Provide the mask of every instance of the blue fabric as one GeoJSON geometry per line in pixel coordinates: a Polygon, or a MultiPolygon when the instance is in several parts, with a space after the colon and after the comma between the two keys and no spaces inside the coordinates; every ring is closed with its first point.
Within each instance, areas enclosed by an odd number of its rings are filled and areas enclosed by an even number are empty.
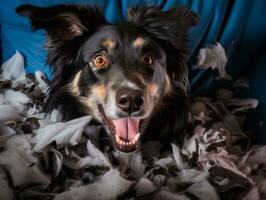
{"type": "MultiPolygon", "coordinates": [[[[260,0],[247,1],[239,0],[207,0],[203,1],[195,0],[147,0],[147,2],[151,2],[156,5],[162,5],[163,9],[165,10],[178,5],[185,5],[189,7],[200,15],[201,21],[197,27],[193,27],[190,31],[190,35],[189,46],[193,53],[191,59],[195,58],[198,50],[205,45],[211,43],[218,41],[223,45],[229,58],[229,62],[227,68],[228,73],[235,77],[243,76],[247,78],[250,84],[251,89],[249,95],[259,99],[260,103],[259,108],[251,112],[247,119],[246,128],[251,130],[257,134],[257,143],[266,143],[266,124],[266,55],[265,51],[266,43],[266,0],[260,0]]],[[[115,23],[123,20],[126,16],[126,10],[130,5],[134,5],[144,1],[138,0],[53,0],[0,0],[1,34],[2,56],[3,62],[9,58],[18,50],[25,56],[27,69],[28,72],[34,72],[37,68],[43,71],[50,77],[50,73],[45,64],[46,53],[43,48],[45,37],[44,31],[31,32],[29,20],[23,17],[18,16],[15,12],[15,8],[21,4],[32,4],[42,6],[49,6],[64,3],[79,3],[96,4],[103,8],[108,21],[115,23]]],[[[198,70],[190,71],[191,89],[191,93],[196,96],[210,94],[218,88],[224,82],[215,80],[213,77],[214,72],[210,70],[204,71],[198,70]]]]}

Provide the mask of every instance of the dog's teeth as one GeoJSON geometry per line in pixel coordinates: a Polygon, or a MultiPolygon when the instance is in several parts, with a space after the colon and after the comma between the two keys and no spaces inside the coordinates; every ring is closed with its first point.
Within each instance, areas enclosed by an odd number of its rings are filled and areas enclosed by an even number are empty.
{"type": "Polygon", "coordinates": [[[123,141],[122,138],[121,140],[119,136],[115,134],[115,140],[120,146],[121,144],[121,147],[125,146],[123,147],[128,147],[132,146],[136,144],[140,135],[139,132],[134,138],[129,141],[123,141]]]}
{"type": "Polygon", "coordinates": [[[117,135],[115,135],[115,138],[117,142],[120,140],[119,136],[117,135]]]}
{"type": "Polygon", "coordinates": [[[119,137],[120,136],[115,135],[116,141],[118,144],[122,145],[123,142],[122,141],[119,137]]]}
{"type": "Polygon", "coordinates": [[[140,133],[138,133],[134,138],[135,141],[138,141],[139,137],[140,137],[140,133]]]}
{"type": "Polygon", "coordinates": [[[118,135],[115,135],[115,138],[117,143],[121,144],[122,140],[120,139],[118,135]]]}

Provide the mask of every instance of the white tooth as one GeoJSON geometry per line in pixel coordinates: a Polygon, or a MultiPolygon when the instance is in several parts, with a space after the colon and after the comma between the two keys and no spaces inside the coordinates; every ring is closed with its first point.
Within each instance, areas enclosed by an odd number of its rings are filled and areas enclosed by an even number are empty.
{"type": "Polygon", "coordinates": [[[115,135],[116,142],[119,142],[120,139],[118,135],[115,135]]]}
{"type": "Polygon", "coordinates": [[[122,140],[119,139],[118,143],[121,145],[123,144],[122,140]]]}
{"type": "Polygon", "coordinates": [[[140,133],[138,133],[134,138],[135,142],[136,141],[139,139],[140,135],[140,133]]]}
{"type": "Polygon", "coordinates": [[[121,143],[125,146],[126,143],[124,141],[121,143]]]}

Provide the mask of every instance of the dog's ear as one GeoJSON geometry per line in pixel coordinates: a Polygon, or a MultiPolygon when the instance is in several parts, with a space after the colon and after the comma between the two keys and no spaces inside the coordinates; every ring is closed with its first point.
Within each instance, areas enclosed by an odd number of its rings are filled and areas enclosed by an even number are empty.
{"type": "Polygon", "coordinates": [[[145,6],[133,7],[128,9],[128,20],[138,26],[142,27],[153,36],[158,39],[169,42],[175,47],[179,47],[180,43],[186,35],[188,29],[192,26],[198,24],[199,18],[197,14],[187,8],[187,7],[183,6],[165,11],[163,11],[158,7],[151,7],[143,5],[145,6]]]}
{"type": "Polygon", "coordinates": [[[163,11],[158,7],[150,7],[145,5],[143,6],[135,7],[128,9],[128,21],[142,28],[150,34],[164,49],[167,55],[167,71],[172,80],[176,86],[186,91],[188,87],[188,70],[186,65],[187,47],[187,32],[190,27],[197,24],[199,20],[198,15],[184,6],[171,9],[167,11],[163,11]]]}
{"type": "Polygon", "coordinates": [[[44,29],[46,30],[50,40],[54,42],[58,42],[72,39],[78,36],[85,34],[90,34],[95,30],[101,25],[107,23],[104,16],[102,11],[98,8],[93,6],[73,5],[61,5],[47,8],[30,5],[22,5],[16,8],[16,12],[21,15],[29,17],[31,20],[33,29],[44,29]]]}

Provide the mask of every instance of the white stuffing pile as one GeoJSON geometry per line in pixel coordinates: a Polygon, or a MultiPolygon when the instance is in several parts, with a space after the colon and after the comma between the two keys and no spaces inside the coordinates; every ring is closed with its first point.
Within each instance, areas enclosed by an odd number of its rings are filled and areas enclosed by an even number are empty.
{"type": "MultiPolygon", "coordinates": [[[[91,115],[65,122],[60,122],[60,114],[55,110],[50,117],[41,112],[47,88],[47,82],[42,72],[37,72],[33,75],[26,74],[24,70],[23,56],[17,52],[10,60],[3,64],[0,76],[0,200],[7,200],[17,199],[24,200],[51,200],[103,200],[107,199],[170,200],[175,199],[186,200],[193,199],[207,200],[230,199],[257,200],[266,198],[266,146],[252,146],[250,138],[241,129],[245,113],[250,109],[256,108],[258,101],[254,99],[239,99],[234,96],[234,91],[241,87],[247,87],[246,81],[238,80],[229,87],[218,91],[214,97],[200,97],[193,99],[191,118],[192,134],[186,136],[182,147],[172,143],[172,151],[160,152],[160,143],[152,141],[142,145],[140,150],[132,154],[123,154],[109,148],[109,143],[99,149],[100,140],[105,139],[100,137],[101,126],[87,126],[91,119],[91,115]]],[[[199,66],[206,64],[210,67],[215,68],[213,63],[217,63],[220,76],[225,77],[224,64],[226,57],[219,58],[222,62],[209,61],[208,54],[210,50],[202,50],[199,60],[199,66]]],[[[220,51],[211,49],[214,52],[220,51]]]]}

